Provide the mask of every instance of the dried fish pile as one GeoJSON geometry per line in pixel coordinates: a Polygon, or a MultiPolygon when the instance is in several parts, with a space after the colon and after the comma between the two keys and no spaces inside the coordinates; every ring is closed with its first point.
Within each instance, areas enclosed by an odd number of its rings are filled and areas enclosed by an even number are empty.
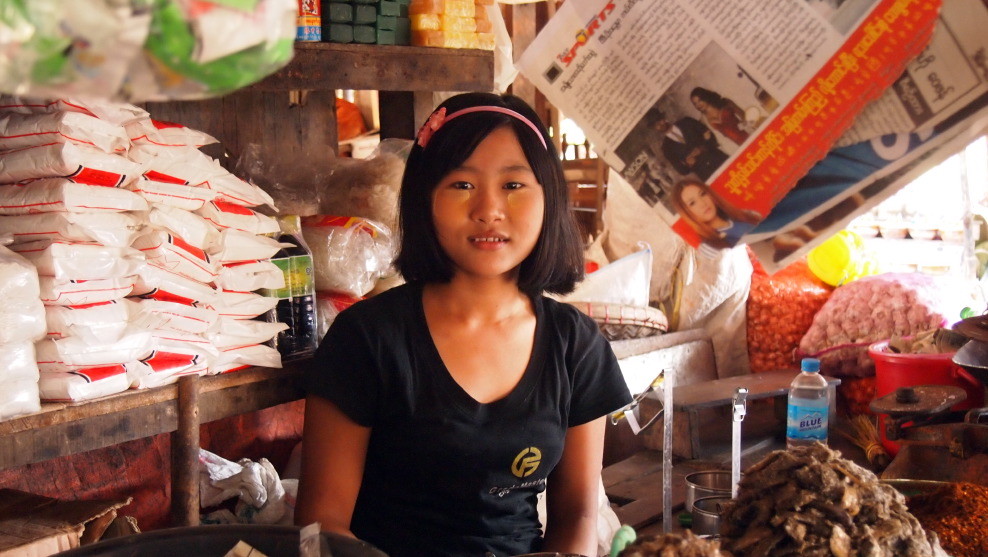
{"type": "Polygon", "coordinates": [[[673,533],[640,537],[626,547],[619,553],[619,557],[727,557],[729,554],[719,551],[719,542],[698,537],[692,531],[688,530],[681,535],[673,533]]]}
{"type": "Polygon", "coordinates": [[[721,523],[721,547],[736,557],[789,556],[847,557],[851,556],[890,557],[906,555],[920,557],[942,554],[935,534],[927,534],[918,521],[907,509],[904,496],[892,487],[881,483],[875,475],[822,444],[818,443],[808,447],[773,452],[746,471],[739,485],[738,498],[727,505],[721,523]]]}

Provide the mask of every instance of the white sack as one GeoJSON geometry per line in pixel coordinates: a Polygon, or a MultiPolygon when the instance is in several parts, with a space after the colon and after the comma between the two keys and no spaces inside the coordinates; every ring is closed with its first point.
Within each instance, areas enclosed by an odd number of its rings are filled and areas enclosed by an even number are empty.
{"type": "Polygon", "coordinates": [[[131,322],[138,309],[133,301],[122,298],[93,304],[60,306],[52,305],[46,307],[47,333],[50,338],[56,339],[74,336],[95,344],[103,344],[116,342],[132,328],[131,322]]]}
{"type": "Polygon", "coordinates": [[[135,275],[146,265],[144,255],[138,250],[128,247],[118,247],[106,246],[96,243],[70,242],[43,240],[12,246],[12,250],[23,256],[37,268],[39,275],[51,276],[58,280],[81,280],[102,279],[135,275]]]}
{"type": "Polygon", "coordinates": [[[0,383],[0,421],[27,414],[39,412],[41,408],[41,400],[38,379],[32,380],[13,380],[0,383]]]}
{"type": "Polygon", "coordinates": [[[262,289],[280,289],[285,287],[285,281],[284,272],[276,265],[269,260],[256,260],[252,261],[237,262],[221,266],[214,284],[219,288],[226,290],[243,291],[247,292],[262,289]]]}
{"type": "Polygon", "coordinates": [[[137,279],[136,275],[122,277],[116,277],[105,279],[83,280],[63,280],[48,276],[40,276],[39,279],[41,300],[47,305],[81,305],[108,301],[122,298],[130,294],[137,279]]]}
{"type": "Polygon", "coordinates": [[[131,182],[124,187],[141,196],[149,202],[162,204],[190,211],[201,209],[206,202],[211,201],[216,198],[216,192],[197,186],[186,184],[177,184],[143,178],[131,182]]]}
{"type": "Polygon", "coordinates": [[[109,213],[105,212],[79,213],[61,211],[54,212],[14,216],[0,216],[0,234],[9,234],[14,240],[14,244],[42,240],[69,242],[94,242],[113,247],[129,247],[140,230],[143,221],[133,214],[124,212],[109,213]]]}
{"type": "Polygon", "coordinates": [[[149,223],[153,226],[173,232],[194,247],[204,250],[211,254],[218,250],[221,242],[220,232],[214,226],[199,215],[189,211],[168,205],[160,204],[151,204],[153,205],[148,217],[149,223]]]}
{"type": "Polygon", "coordinates": [[[40,371],[69,371],[81,367],[119,364],[141,359],[150,355],[153,348],[153,338],[150,332],[142,331],[123,335],[117,342],[102,344],[92,344],[78,337],[68,337],[60,339],[45,339],[37,342],[35,346],[38,366],[40,371]]]}
{"type": "Polygon", "coordinates": [[[61,211],[80,213],[100,212],[143,211],[148,209],[148,202],[139,195],[125,189],[100,185],[79,184],[65,178],[44,178],[24,183],[0,186],[0,215],[20,215],[61,211]]]}
{"type": "Polygon", "coordinates": [[[132,247],[141,251],[149,264],[171,271],[189,279],[204,283],[211,283],[216,278],[218,271],[217,266],[204,251],[186,242],[177,235],[161,229],[151,229],[144,233],[132,243],[132,247]]]}
{"type": "Polygon", "coordinates": [[[67,142],[85,144],[95,147],[104,152],[111,153],[125,151],[130,145],[130,138],[123,127],[80,112],[61,112],[25,114],[13,112],[0,113],[0,150],[7,150],[36,145],[67,142]]]}
{"type": "Polygon", "coordinates": [[[70,143],[53,143],[55,144],[27,147],[4,152],[0,160],[0,183],[12,183],[41,178],[56,177],[67,178],[75,182],[93,185],[115,187],[120,186],[140,176],[143,169],[140,165],[118,154],[105,153],[94,147],[70,143]]]}
{"type": "Polygon", "coordinates": [[[80,401],[89,400],[126,391],[130,385],[126,366],[122,364],[82,368],[69,371],[42,371],[38,385],[41,399],[45,401],[80,401]]]}

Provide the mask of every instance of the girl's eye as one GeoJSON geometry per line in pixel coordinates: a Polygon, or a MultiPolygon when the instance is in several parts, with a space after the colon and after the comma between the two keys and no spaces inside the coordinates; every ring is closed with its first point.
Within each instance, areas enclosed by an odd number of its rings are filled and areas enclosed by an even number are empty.
{"type": "Polygon", "coordinates": [[[511,190],[515,190],[520,189],[524,187],[524,184],[520,182],[509,182],[504,185],[505,190],[506,189],[511,190]]]}
{"type": "Polygon", "coordinates": [[[471,183],[464,181],[456,181],[451,183],[449,187],[452,189],[462,190],[471,189],[474,187],[471,183]]]}

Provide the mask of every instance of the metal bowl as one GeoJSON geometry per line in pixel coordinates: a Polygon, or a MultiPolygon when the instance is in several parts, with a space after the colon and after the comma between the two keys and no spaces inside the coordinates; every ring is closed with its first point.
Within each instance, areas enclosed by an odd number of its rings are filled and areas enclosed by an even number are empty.
{"type": "Polygon", "coordinates": [[[685,476],[686,486],[686,499],[684,509],[688,512],[692,512],[695,501],[703,497],[720,496],[731,497],[731,470],[707,470],[690,473],[685,476]]]}
{"type": "Polygon", "coordinates": [[[692,531],[697,535],[715,535],[719,533],[720,524],[724,505],[732,500],[730,496],[719,496],[703,497],[696,500],[693,505],[692,510],[692,531]]]}

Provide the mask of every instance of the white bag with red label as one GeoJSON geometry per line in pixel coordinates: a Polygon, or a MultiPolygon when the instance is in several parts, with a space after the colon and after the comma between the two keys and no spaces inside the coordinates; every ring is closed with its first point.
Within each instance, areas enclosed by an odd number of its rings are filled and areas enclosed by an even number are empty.
{"type": "Polygon", "coordinates": [[[134,301],[123,298],[89,304],[61,306],[51,305],[46,308],[47,333],[49,338],[57,339],[74,336],[95,344],[100,344],[116,342],[133,326],[131,322],[138,309],[134,301]]]}
{"type": "Polygon", "coordinates": [[[132,295],[141,297],[187,304],[199,303],[205,305],[211,305],[216,301],[217,291],[207,284],[190,279],[168,270],[149,264],[144,267],[138,275],[132,291],[132,295]]]}
{"type": "Polygon", "coordinates": [[[214,248],[207,251],[213,256],[213,260],[223,265],[228,265],[232,263],[262,259],[268,259],[275,255],[281,248],[292,247],[292,244],[279,242],[273,238],[254,234],[234,229],[227,229],[222,231],[214,248]]]}
{"type": "Polygon", "coordinates": [[[126,189],[99,185],[80,184],[64,178],[44,178],[19,184],[4,185],[0,186],[0,215],[20,215],[64,211],[79,213],[101,212],[143,211],[148,209],[148,202],[139,195],[126,189]]]}
{"type": "Polygon", "coordinates": [[[125,212],[107,212],[77,213],[61,211],[35,214],[12,216],[0,216],[0,234],[8,234],[14,239],[13,244],[42,240],[69,242],[95,242],[112,247],[129,247],[140,230],[143,221],[133,214],[125,212]]]}
{"type": "Polygon", "coordinates": [[[143,170],[142,166],[119,154],[106,153],[92,146],[69,143],[55,143],[47,145],[31,146],[4,152],[4,156],[0,158],[0,183],[12,183],[35,179],[53,177],[62,177],[78,183],[101,186],[118,187],[140,176],[143,170]]]}
{"type": "Polygon", "coordinates": [[[122,363],[108,365],[86,367],[60,371],[42,371],[38,384],[41,400],[51,402],[66,401],[84,401],[123,392],[130,388],[130,379],[127,372],[127,366],[122,363]]]}
{"type": "Polygon", "coordinates": [[[170,301],[150,299],[135,299],[138,305],[138,312],[133,321],[134,325],[143,329],[169,331],[192,334],[199,334],[204,333],[213,328],[219,318],[219,313],[213,307],[196,304],[186,304],[170,301]]]}
{"type": "Polygon", "coordinates": [[[177,184],[143,178],[131,182],[123,187],[141,196],[149,202],[162,204],[190,211],[201,209],[205,203],[216,198],[215,192],[197,186],[185,184],[177,184]]]}
{"type": "Polygon", "coordinates": [[[255,291],[261,289],[279,289],[284,288],[285,284],[284,272],[279,267],[269,260],[255,260],[251,261],[236,262],[221,266],[215,282],[216,287],[226,290],[243,291],[255,291]]]}
{"type": "Polygon", "coordinates": [[[273,309],[278,304],[278,299],[251,292],[243,292],[224,290],[220,290],[213,305],[222,317],[228,317],[234,319],[253,319],[273,309]]]}
{"type": "Polygon", "coordinates": [[[282,368],[281,356],[277,349],[263,344],[257,344],[248,346],[242,346],[221,351],[220,356],[214,364],[210,366],[209,373],[214,374],[225,373],[242,369],[253,366],[257,367],[282,368]]]}
{"type": "Polygon", "coordinates": [[[155,227],[168,230],[176,234],[192,246],[206,251],[211,254],[218,248],[221,241],[220,231],[205,219],[199,215],[193,212],[167,205],[159,204],[152,204],[152,208],[148,216],[149,223],[155,227]]]}
{"type": "Polygon", "coordinates": [[[55,277],[60,280],[87,280],[131,276],[141,271],[146,265],[144,255],[138,250],[128,247],[113,247],[91,242],[71,242],[43,240],[14,245],[10,248],[24,257],[37,268],[39,275],[55,277]]]}
{"type": "Polygon", "coordinates": [[[105,279],[83,280],[64,280],[49,276],[39,276],[40,294],[41,301],[48,305],[81,305],[120,299],[130,294],[137,279],[136,275],[121,277],[116,277],[105,279]]]}
{"type": "Polygon", "coordinates": [[[186,242],[177,235],[161,229],[152,229],[140,236],[132,243],[132,247],[141,251],[149,264],[174,272],[189,279],[204,283],[211,283],[217,278],[218,268],[204,251],[186,242]]]}
{"type": "Polygon", "coordinates": [[[0,112],[0,150],[7,150],[36,145],[55,143],[79,143],[93,146],[106,153],[123,152],[130,147],[130,138],[123,127],[100,119],[92,115],[79,112],[32,113],[0,112]]]}
{"type": "Polygon", "coordinates": [[[215,328],[204,335],[210,340],[214,346],[221,350],[228,350],[246,346],[268,342],[280,332],[287,329],[288,325],[282,322],[272,322],[253,319],[235,319],[228,317],[220,317],[215,328]]]}
{"type": "Polygon", "coordinates": [[[280,226],[274,218],[258,213],[250,208],[225,201],[213,200],[205,204],[195,212],[221,230],[226,229],[234,229],[253,234],[271,234],[280,232],[280,226]]]}
{"type": "Polygon", "coordinates": [[[78,367],[117,364],[142,359],[151,353],[153,340],[150,332],[142,331],[127,333],[113,343],[93,344],[79,337],[67,337],[60,339],[44,339],[35,344],[37,362],[40,371],[69,371],[78,367]]]}

